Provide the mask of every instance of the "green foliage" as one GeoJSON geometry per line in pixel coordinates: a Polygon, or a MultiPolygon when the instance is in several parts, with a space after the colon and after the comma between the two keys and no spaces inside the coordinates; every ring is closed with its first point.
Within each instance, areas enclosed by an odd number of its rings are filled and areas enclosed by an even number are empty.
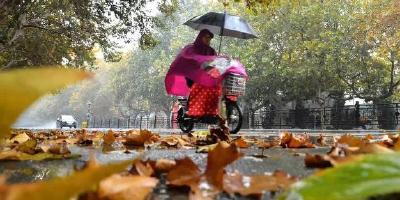
{"type": "MultiPolygon", "coordinates": [[[[222,43],[222,53],[239,59],[245,66],[250,77],[247,86],[247,91],[241,102],[253,111],[270,104],[277,106],[293,101],[300,103],[305,100],[312,100],[323,107],[330,98],[337,99],[358,97],[377,102],[399,99],[398,85],[399,55],[399,28],[398,18],[400,11],[399,0],[371,1],[337,1],[333,0],[321,1],[299,1],[281,0],[267,6],[261,1],[255,4],[258,13],[251,11],[241,3],[228,2],[227,11],[231,14],[238,15],[246,19],[253,27],[260,38],[252,40],[243,40],[224,37],[222,43]]],[[[99,78],[68,91],[56,100],[70,105],[73,110],[64,108],[56,112],[73,112],[83,116],[87,111],[86,101],[93,102],[93,112],[100,116],[108,117],[113,116],[135,116],[140,110],[163,111],[168,112],[171,106],[171,97],[167,96],[164,90],[164,78],[169,66],[181,48],[193,41],[197,34],[194,30],[182,25],[187,19],[213,10],[222,11],[224,6],[219,2],[200,3],[196,1],[167,1],[171,7],[162,9],[174,11],[172,14],[166,11],[152,18],[154,25],[149,32],[145,32],[139,41],[139,48],[124,56],[119,63],[110,65],[107,70],[99,70],[99,78]]],[[[216,48],[219,43],[219,37],[215,37],[211,44],[216,48]]],[[[57,108],[55,102],[52,107],[57,108]]]]}
{"type": "Polygon", "coordinates": [[[287,193],[286,192],[280,199],[297,199],[314,200],[321,199],[332,200],[336,199],[349,200],[361,200],[366,199],[369,197],[400,192],[400,162],[398,153],[390,153],[388,154],[376,154],[366,155],[358,158],[353,162],[342,164],[336,167],[319,172],[314,175],[309,177],[304,180],[294,184],[287,193]]]}
{"type": "MultiPolygon", "coordinates": [[[[42,65],[65,64],[76,67],[81,66],[91,66],[94,61],[93,48],[98,44],[103,51],[104,58],[109,61],[116,61],[120,58],[117,49],[118,45],[115,39],[127,42],[131,42],[133,38],[126,35],[132,35],[137,32],[144,34],[149,33],[153,24],[153,17],[147,12],[149,3],[153,3],[153,0],[128,0],[114,1],[70,0],[62,1],[52,0],[46,1],[42,0],[38,1],[23,1],[5,0],[0,5],[0,65],[1,69],[25,66],[42,65]]],[[[176,2],[163,1],[159,3],[159,7],[162,12],[173,13],[176,6],[176,2]]]]}
{"type": "Polygon", "coordinates": [[[247,18],[260,37],[254,41],[242,41],[226,39],[224,52],[235,57],[239,57],[248,70],[250,77],[247,94],[245,100],[256,109],[263,105],[284,103],[290,101],[314,100],[322,106],[328,97],[335,98],[342,98],[345,93],[349,98],[357,97],[375,101],[388,98],[398,92],[396,88],[399,83],[395,74],[399,67],[398,57],[389,55],[398,55],[398,37],[394,37],[398,32],[398,23],[393,23],[394,16],[398,16],[399,11],[392,5],[398,1],[353,1],[349,2],[339,1],[293,1],[285,0],[269,5],[270,1],[254,1],[251,7],[264,12],[244,12],[247,10],[240,4],[233,4],[227,11],[247,18]],[[379,41],[390,41],[388,46],[379,41]],[[382,25],[381,21],[387,21],[386,26],[382,25]]]}

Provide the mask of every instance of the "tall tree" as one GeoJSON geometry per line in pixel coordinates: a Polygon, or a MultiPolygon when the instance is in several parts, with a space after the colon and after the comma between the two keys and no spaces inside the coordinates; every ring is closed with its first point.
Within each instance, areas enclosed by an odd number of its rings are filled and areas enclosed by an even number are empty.
{"type": "Polygon", "coordinates": [[[91,65],[94,59],[93,48],[99,44],[106,60],[113,61],[118,60],[119,56],[116,50],[118,46],[117,40],[125,42],[129,42],[133,39],[133,35],[138,33],[142,36],[140,41],[143,45],[151,43],[150,31],[154,23],[154,17],[149,13],[159,10],[163,12],[173,12],[171,1],[135,0],[65,0],[61,1],[55,0],[5,0],[0,2],[0,68],[5,69],[31,65],[40,65],[63,64],[74,66],[91,65]],[[158,4],[158,8],[149,7],[158,4]]]}

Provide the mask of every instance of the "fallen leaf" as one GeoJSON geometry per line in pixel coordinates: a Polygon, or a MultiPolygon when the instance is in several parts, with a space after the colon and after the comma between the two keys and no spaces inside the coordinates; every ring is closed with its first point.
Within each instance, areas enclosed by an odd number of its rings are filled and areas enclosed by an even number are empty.
{"type": "Polygon", "coordinates": [[[21,144],[29,140],[30,138],[25,132],[20,134],[19,134],[15,136],[10,139],[10,143],[14,143],[21,144]]]}
{"type": "Polygon", "coordinates": [[[232,141],[237,147],[242,148],[248,148],[250,146],[248,142],[242,137],[238,137],[238,138],[232,141]]]}
{"type": "Polygon", "coordinates": [[[179,142],[175,137],[171,136],[166,136],[168,137],[162,137],[160,141],[161,145],[163,145],[169,147],[177,147],[177,146],[179,142]]]}
{"type": "Polygon", "coordinates": [[[199,153],[207,153],[212,150],[216,147],[218,143],[213,144],[200,146],[197,146],[196,152],[199,153]]]}
{"type": "Polygon", "coordinates": [[[347,134],[340,137],[336,142],[336,144],[345,144],[349,146],[350,147],[359,147],[367,143],[365,140],[363,140],[360,138],[350,135],[347,134]]]}
{"type": "Polygon", "coordinates": [[[149,162],[141,161],[137,161],[139,162],[135,162],[135,168],[137,173],[142,176],[147,176],[149,177],[153,175],[154,173],[154,171],[152,167],[149,162]]]}
{"type": "Polygon", "coordinates": [[[207,137],[205,136],[210,135],[210,131],[206,130],[199,130],[194,132],[193,131],[192,135],[198,137],[207,137]]]}
{"type": "Polygon", "coordinates": [[[93,140],[91,138],[90,139],[88,134],[86,130],[87,129],[82,129],[82,130],[78,132],[76,138],[77,136],[78,140],[76,143],[83,146],[89,146],[93,144],[93,140]]]}
{"type": "Polygon", "coordinates": [[[397,141],[397,139],[393,139],[387,135],[383,135],[383,136],[376,138],[369,139],[368,142],[371,143],[378,144],[385,147],[390,148],[394,147],[395,141],[397,141]]]}
{"type": "Polygon", "coordinates": [[[9,151],[4,151],[0,152],[0,160],[16,160],[16,161],[33,160],[37,161],[44,160],[54,160],[61,159],[76,158],[80,156],[81,155],[71,154],[61,154],[43,153],[29,154],[21,152],[15,151],[16,150],[11,150],[9,151]]]}
{"type": "Polygon", "coordinates": [[[393,149],[396,151],[400,151],[400,140],[397,140],[394,144],[393,149]]]}
{"type": "Polygon", "coordinates": [[[173,136],[173,135],[171,136],[161,137],[160,142],[161,145],[164,146],[168,147],[183,148],[191,148],[192,146],[192,144],[188,141],[183,139],[183,138],[177,136],[173,136]]]}
{"type": "Polygon", "coordinates": [[[116,200],[130,199],[139,200],[144,200],[152,192],[154,187],[157,185],[158,181],[156,178],[144,176],[122,176],[117,174],[110,177],[100,182],[98,192],[99,199],[116,200]]]}
{"type": "Polygon", "coordinates": [[[212,150],[208,152],[207,162],[207,166],[205,172],[205,174],[207,181],[218,189],[222,189],[223,187],[223,182],[224,168],[229,164],[236,160],[242,155],[239,151],[235,144],[229,144],[223,141],[218,143],[216,147],[212,150]]]}
{"type": "Polygon", "coordinates": [[[281,140],[280,145],[285,148],[314,148],[315,146],[315,145],[311,143],[309,136],[306,134],[295,135],[291,133],[285,132],[280,135],[281,140]]]}
{"type": "Polygon", "coordinates": [[[35,139],[31,139],[21,144],[16,147],[17,151],[29,154],[35,154],[36,152],[37,141],[35,139]]]}
{"type": "Polygon", "coordinates": [[[24,110],[30,106],[33,102],[46,93],[60,89],[68,85],[88,77],[91,75],[86,72],[74,69],[68,69],[61,67],[58,68],[52,67],[47,68],[26,68],[8,71],[4,71],[0,72],[0,90],[3,95],[0,99],[0,138],[1,138],[10,134],[9,128],[24,110]]]}
{"type": "Polygon", "coordinates": [[[323,134],[320,134],[317,139],[317,144],[320,146],[325,146],[326,144],[325,138],[323,134]]]}
{"type": "Polygon", "coordinates": [[[393,153],[394,151],[386,147],[379,144],[378,144],[372,143],[374,144],[364,144],[357,149],[352,152],[354,154],[360,154],[377,153],[393,153]]]}
{"type": "Polygon", "coordinates": [[[116,138],[115,139],[114,132],[111,130],[109,130],[103,137],[103,143],[106,145],[110,145],[115,142],[116,138]]]}
{"type": "Polygon", "coordinates": [[[190,158],[186,157],[182,159],[176,160],[176,164],[175,167],[170,170],[167,175],[167,179],[168,183],[173,185],[180,186],[186,186],[193,187],[197,186],[198,183],[200,179],[201,173],[200,169],[198,167],[190,158]]]}
{"type": "Polygon", "coordinates": [[[229,142],[230,140],[229,133],[229,129],[225,128],[213,128],[211,129],[210,130],[210,135],[208,135],[208,137],[213,138],[213,143],[215,143],[221,141],[225,141],[229,142]]]}
{"type": "Polygon", "coordinates": [[[64,155],[69,154],[71,153],[66,144],[66,143],[62,144],[55,144],[51,145],[49,149],[48,150],[49,153],[56,154],[64,155]]]}
{"type": "Polygon", "coordinates": [[[125,139],[125,140],[124,144],[130,146],[144,146],[144,144],[149,143],[153,143],[158,141],[160,137],[159,136],[159,135],[154,134],[151,132],[147,130],[138,130],[140,131],[135,131],[129,132],[125,139]]]}
{"type": "Polygon", "coordinates": [[[167,172],[173,169],[176,165],[177,164],[176,161],[167,159],[158,159],[155,163],[155,167],[154,165],[155,171],[160,172],[167,172]]]}
{"type": "Polygon", "coordinates": [[[304,159],[305,166],[309,168],[323,168],[332,167],[333,165],[331,162],[332,160],[330,156],[326,155],[321,155],[317,154],[313,155],[307,153],[304,159]]]}

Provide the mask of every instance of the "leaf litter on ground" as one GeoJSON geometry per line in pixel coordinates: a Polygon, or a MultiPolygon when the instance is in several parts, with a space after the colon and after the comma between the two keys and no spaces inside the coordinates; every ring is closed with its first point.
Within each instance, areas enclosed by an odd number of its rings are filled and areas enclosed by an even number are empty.
{"type": "MultiPolygon", "coordinates": [[[[263,150],[270,148],[313,148],[320,145],[313,144],[307,134],[287,134],[282,135],[278,140],[259,139],[240,137],[200,147],[208,150],[203,151],[208,153],[207,166],[204,172],[189,158],[174,160],[162,159],[153,161],[149,160],[136,162],[128,172],[115,174],[107,179],[103,179],[104,183],[100,193],[100,186],[91,193],[97,198],[118,199],[133,195],[139,199],[149,195],[158,182],[158,178],[161,173],[167,173],[167,184],[171,187],[182,187],[190,189],[189,198],[194,199],[212,199],[222,192],[230,194],[239,194],[243,196],[252,195],[260,195],[267,191],[279,191],[288,187],[297,181],[297,178],[278,171],[269,175],[243,175],[238,172],[229,173],[225,171],[225,167],[241,157],[239,146],[243,149],[255,147],[263,150]],[[106,185],[114,185],[120,188],[106,190],[106,185]],[[144,192],[134,194],[130,187],[144,192]],[[134,181],[142,185],[135,185],[134,181]]],[[[119,143],[138,148],[153,144],[152,148],[194,148],[202,138],[197,138],[178,135],[161,136],[146,130],[116,131],[109,130],[105,134],[100,132],[88,132],[84,130],[79,130],[68,133],[61,133],[56,131],[52,133],[43,133],[37,138],[40,144],[69,144],[66,140],[78,137],[77,141],[92,141],[91,145],[98,143],[103,145],[114,145],[119,143]]],[[[361,138],[346,135],[341,138],[337,138],[329,153],[321,156],[306,155],[305,160],[310,159],[317,167],[335,167],[353,160],[352,156],[362,155],[368,153],[389,153],[393,151],[398,143],[398,136],[390,135],[377,138],[369,136],[361,138]]],[[[25,135],[21,135],[21,141],[14,136],[14,141],[10,142],[17,150],[19,140],[22,144],[31,140],[25,136],[35,135],[26,131],[25,135]]],[[[62,152],[61,148],[53,148],[52,152],[62,152]]],[[[51,146],[47,146],[48,152],[51,146]]],[[[39,147],[45,150],[46,147],[39,147]]]]}

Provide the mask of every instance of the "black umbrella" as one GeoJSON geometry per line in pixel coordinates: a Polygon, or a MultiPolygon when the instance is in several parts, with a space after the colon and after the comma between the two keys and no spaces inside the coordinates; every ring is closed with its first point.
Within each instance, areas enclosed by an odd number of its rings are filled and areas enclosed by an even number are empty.
{"type": "Polygon", "coordinates": [[[186,22],[184,24],[196,30],[208,29],[213,33],[221,36],[219,48],[219,53],[220,51],[222,39],[222,36],[226,36],[244,39],[248,39],[257,38],[256,34],[250,25],[242,18],[237,16],[233,16],[226,13],[209,12],[203,15],[194,17],[186,22]]]}

